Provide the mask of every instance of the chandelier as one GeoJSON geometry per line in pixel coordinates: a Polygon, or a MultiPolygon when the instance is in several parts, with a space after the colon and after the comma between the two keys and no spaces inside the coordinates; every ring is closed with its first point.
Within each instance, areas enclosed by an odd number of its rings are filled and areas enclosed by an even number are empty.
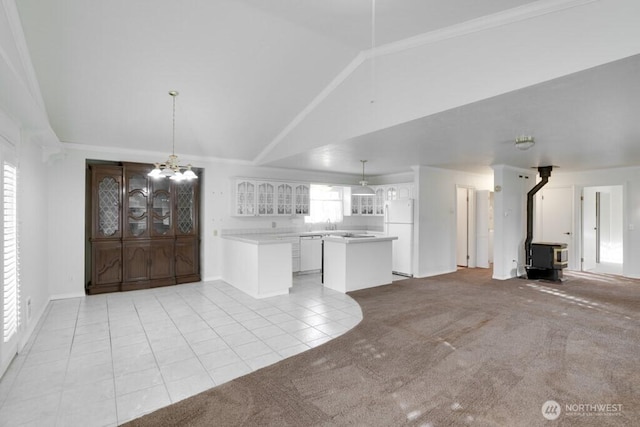
{"type": "Polygon", "coordinates": [[[153,178],[161,178],[168,177],[172,180],[176,181],[197,179],[197,175],[192,170],[190,164],[183,166],[179,165],[178,158],[175,154],[175,113],[176,97],[180,94],[176,91],[173,90],[168,92],[173,99],[173,111],[172,134],[172,153],[164,163],[154,163],[154,169],[147,175],[153,178]]]}

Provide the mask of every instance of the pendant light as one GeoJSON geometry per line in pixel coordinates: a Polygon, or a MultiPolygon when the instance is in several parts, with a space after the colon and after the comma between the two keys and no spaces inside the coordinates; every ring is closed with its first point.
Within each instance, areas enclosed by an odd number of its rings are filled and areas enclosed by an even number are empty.
{"type": "Polygon", "coordinates": [[[375,195],[375,191],[368,186],[368,182],[365,179],[365,164],[368,160],[360,160],[362,163],[362,179],[359,186],[352,187],[352,195],[360,196],[364,196],[375,195]]]}
{"type": "MultiPolygon", "coordinates": [[[[375,69],[375,22],[376,10],[375,6],[376,0],[371,0],[371,48],[370,52],[371,56],[370,60],[371,62],[371,80],[370,109],[372,120],[375,123],[375,100],[376,96],[375,89],[376,82],[375,69]]],[[[368,160],[360,160],[362,164],[362,179],[359,186],[353,186],[351,190],[351,195],[362,196],[368,196],[375,195],[375,191],[369,187],[365,177],[365,164],[368,160]]]]}
{"type": "Polygon", "coordinates": [[[172,153],[164,163],[154,163],[154,169],[147,175],[153,178],[163,178],[168,177],[176,181],[198,179],[197,175],[194,173],[190,164],[186,166],[180,166],[179,163],[178,158],[175,154],[175,112],[176,98],[179,94],[177,91],[173,90],[167,93],[173,98],[172,145],[172,153]]]}

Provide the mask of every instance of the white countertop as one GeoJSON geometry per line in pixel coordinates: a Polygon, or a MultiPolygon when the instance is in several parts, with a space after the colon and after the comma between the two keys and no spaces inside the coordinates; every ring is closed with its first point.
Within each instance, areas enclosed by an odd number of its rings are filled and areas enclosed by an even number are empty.
{"type": "Polygon", "coordinates": [[[238,241],[246,243],[259,245],[278,244],[283,244],[290,243],[276,235],[258,234],[248,234],[244,235],[233,235],[221,236],[225,239],[238,241]]]}
{"type": "Polygon", "coordinates": [[[281,233],[247,234],[225,235],[220,237],[225,239],[234,240],[246,243],[260,245],[291,243],[285,239],[309,236],[321,236],[325,239],[331,239],[331,241],[338,241],[344,243],[359,243],[363,240],[374,240],[376,241],[397,239],[397,237],[382,236],[381,233],[374,234],[363,230],[354,231],[346,230],[323,230],[319,231],[314,231],[295,233],[281,233]],[[372,237],[359,238],[357,237],[343,237],[344,234],[361,235],[374,236],[372,237]]]}
{"type": "Polygon", "coordinates": [[[354,234],[351,236],[327,236],[323,237],[324,241],[340,243],[349,244],[372,243],[377,242],[397,240],[399,238],[395,236],[379,236],[367,234],[354,234]]]}

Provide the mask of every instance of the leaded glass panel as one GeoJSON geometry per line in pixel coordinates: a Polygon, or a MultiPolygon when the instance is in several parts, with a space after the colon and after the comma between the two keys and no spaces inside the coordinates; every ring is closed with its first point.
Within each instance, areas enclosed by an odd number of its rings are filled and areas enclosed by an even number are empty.
{"type": "Polygon", "coordinates": [[[112,236],[119,231],[119,193],[120,187],[117,181],[112,177],[106,177],[99,182],[98,187],[99,211],[98,215],[99,219],[98,229],[101,234],[105,236],[112,236]]]}
{"type": "Polygon", "coordinates": [[[191,183],[186,182],[182,183],[179,183],[177,187],[177,221],[178,231],[182,234],[189,234],[193,231],[194,225],[194,199],[193,184],[191,183]]]}

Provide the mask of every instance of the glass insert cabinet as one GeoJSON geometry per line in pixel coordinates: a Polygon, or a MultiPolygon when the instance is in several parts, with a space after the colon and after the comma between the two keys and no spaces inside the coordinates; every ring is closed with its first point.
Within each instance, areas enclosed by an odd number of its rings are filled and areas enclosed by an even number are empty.
{"type": "MultiPolygon", "coordinates": [[[[147,176],[152,167],[146,164],[128,163],[108,164],[87,162],[87,182],[88,206],[87,213],[88,233],[86,273],[86,293],[92,294],[140,289],[199,281],[200,277],[199,254],[199,180],[175,182],[167,178],[154,179],[147,176]]],[[[201,171],[194,170],[199,176],[201,171]]]]}
{"type": "Polygon", "coordinates": [[[308,216],[310,211],[310,185],[306,183],[293,183],[273,181],[250,180],[243,178],[236,178],[234,182],[235,188],[235,203],[231,214],[235,216],[288,216],[297,215],[308,216]]]}

